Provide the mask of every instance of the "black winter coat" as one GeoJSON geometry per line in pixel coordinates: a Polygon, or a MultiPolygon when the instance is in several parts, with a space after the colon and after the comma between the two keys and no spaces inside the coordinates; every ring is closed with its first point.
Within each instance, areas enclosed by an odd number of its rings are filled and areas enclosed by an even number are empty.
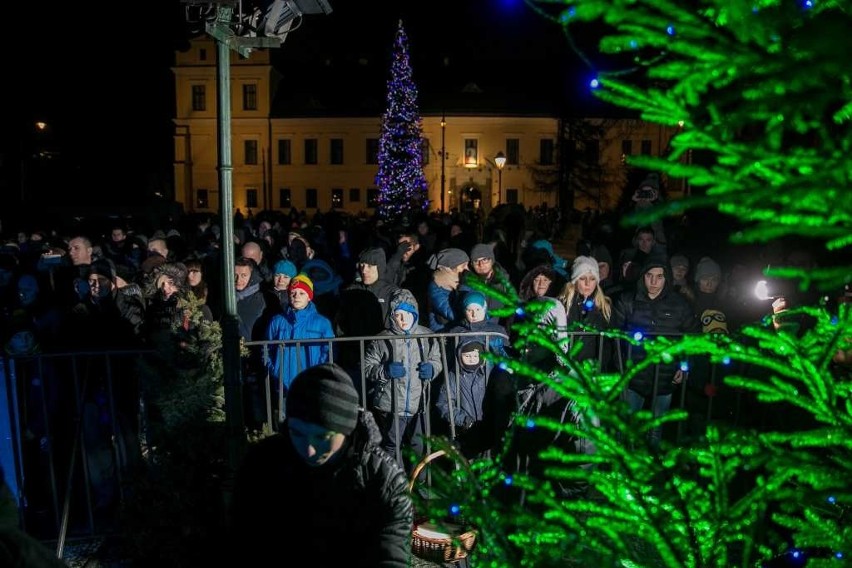
{"type": "Polygon", "coordinates": [[[392,457],[379,448],[381,437],[371,414],[362,411],[356,429],[349,441],[350,445],[342,461],[315,468],[306,465],[293,449],[285,422],[282,432],[262,440],[250,449],[237,475],[234,497],[233,517],[236,536],[233,559],[241,566],[284,565],[296,555],[307,559],[310,566],[321,567],[361,566],[366,567],[406,567],[410,565],[413,508],[405,474],[392,457]]]}
{"type": "MultiPolygon", "coordinates": [[[[646,271],[662,265],[652,261],[647,263],[638,280],[635,294],[626,293],[621,295],[615,304],[611,321],[612,327],[630,332],[640,331],[650,338],[660,334],[671,334],[694,333],[700,331],[699,323],[688,301],[679,293],[673,290],[671,283],[673,281],[667,264],[663,266],[666,277],[666,283],[661,293],[654,299],[649,298],[643,276],[646,271]]],[[[629,388],[643,396],[649,396],[653,393],[655,373],[654,367],[650,367],[639,374],[630,381],[629,388]]],[[[672,379],[677,369],[677,361],[667,365],[661,363],[658,379],[657,394],[664,395],[672,393],[674,389],[672,379]]],[[[630,358],[635,362],[641,361],[646,356],[641,346],[629,349],[630,358]]],[[[627,357],[628,351],[623,351],[623,355],[627,357]]]]}

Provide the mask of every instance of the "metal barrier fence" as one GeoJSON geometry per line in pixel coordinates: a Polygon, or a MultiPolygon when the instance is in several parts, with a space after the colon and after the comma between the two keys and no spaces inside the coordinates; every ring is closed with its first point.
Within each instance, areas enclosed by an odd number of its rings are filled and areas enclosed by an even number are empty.
{"type": "MultiPolygon", "coordinates": [[[[0,456],[7,482],[18,501],[22,527],[43,540],[56,540],[57,554],[61,559],[67,535],[100,535],[117,525],[118,504],[123,496],[125,471],[144,463],[145,441],[144,405],[140,396],[137,371],[138,362],[152,353],[135,351],[62,354],[45,354],[29,357],[4,357],[0,362],[0,404],[0,456]]],[[[315,345],[328,346],[329,361],[341,363],[353,377],[363,402],[368,401],[369,385],[366,378],[365,353],[369,342],[399,339],[388,335],[310,340],[247,342],[251,354],[243,359],[244,396],[253,389],[262,396],[259,409],[246,404],[246,413],[256,418],[269,430],[274,432],[285,408],[284,390],[275,386],[283,383],[283,369],[277,378],[269,374],[269,353],[291,348],[297,355],[297,362],[304,362],[304,348],[315,345]]],[[[742,393],[735,391],[722,410],[713,394],[697,398],[698,406],[687,397],[688,382],[685,378],[674,394],[678,405],[698,415],[694,424],[679,423],[672,439],[679,443],[685,433],[699,436],[706,423],[720,418],[739,423],[742,393]]],[[[464,334],[432,333],[415,337],[437,342],[444,377],[461,339],[473,336],[485,339],[486,350],[492,350],[498,338],[508,346],[508,337],[491,331],[464,334]]],[[[612,359],[617,370],[635,356],[635,349],[598,334],[572,333],[567,335],[569,348],[579,339],[594,337],[600,365],[607,365],[605,350],[607,343],[613,348],[612,359]]],[[[686,373],[695,374],[700,363],[703,383],[714,389],[720,383],[720,368],[707,362],[691,361],[686,373]]],[[[662,378],[660,365],[653,366],[653,394],[657,393],[662,378]]],[[[453,414],[459,410],[449,405],[449,435],[455,436],[453,414]]],[[[427,438],[433,431],[428,411],[423,413],[427,438]]],[[[394,420],[395,440],[400,440],[399,423],[394,420]]],[[[458,392],[453,400],[459,405],[458,392]]],[[[400,446],[395,447],[400,460],[400,446]]]]}

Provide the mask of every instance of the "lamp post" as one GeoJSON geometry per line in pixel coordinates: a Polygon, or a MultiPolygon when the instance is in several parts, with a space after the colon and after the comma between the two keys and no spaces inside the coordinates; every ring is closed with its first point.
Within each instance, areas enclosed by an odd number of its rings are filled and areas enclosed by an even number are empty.
{"type": "Polygon", "coordinates": [[[498,171],[498,206],[502,200],[502,171],[507,159],[505,155],[502,151],[499,151],[494,158],[494,162],[497,167],[498,171]]]}
{"type": "Polygon", "coordinates": [[[441,124],[440,122],[441,130],[441,150],[440,154],[441,158],[441,212],[443,213],[446,211],[445,206],[445,166],[446,156],[445,135],[446,125],[445,114],[442,114],[441,124]]]}
{"type": "Polygon", "coordinates": [[[327,0],[273,0],[264,4],[264,10],[243,10],[243,0],[222,0],[212,4],[206,0],[181,0],[187,7],[187,18],[194,24],[202,24],[206,33],[216,40],[217,57],[218,166],[219,174],[222,253],[223,313],[221,323],[226,425],[228,432],[228,461],[232,471],[236,471],[244,449],[244,433],[239,325],[235,288],[233,284],[235,256],[234,252],[233,203],[233,172],[231,146],[231,87],[230,50],[235,51],[247,58],[253,50],[281,47],[291,29],[293,21],[301,18],[303,14],[329,14],[333,10],[327,0]]]}

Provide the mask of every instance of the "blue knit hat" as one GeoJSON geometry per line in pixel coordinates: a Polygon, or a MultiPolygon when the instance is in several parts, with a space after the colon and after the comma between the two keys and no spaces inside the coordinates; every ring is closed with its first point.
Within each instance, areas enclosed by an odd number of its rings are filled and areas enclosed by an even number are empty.
{"type": "Polygon", "coordinates": [[[487,304],[485,295],[479,292],[473,291],[465,295],[463,301],[463,307],[466,309],[469,305],[474,304],[481,306],[484,310],[486,308],[487,304]]]}
{"type": "Polygon", "coordinates": [[[288,260],[279,260],[274,266],[274,274],[283,274],[291,278],[297,274],[297,270],[295,264],[288,260]]]}

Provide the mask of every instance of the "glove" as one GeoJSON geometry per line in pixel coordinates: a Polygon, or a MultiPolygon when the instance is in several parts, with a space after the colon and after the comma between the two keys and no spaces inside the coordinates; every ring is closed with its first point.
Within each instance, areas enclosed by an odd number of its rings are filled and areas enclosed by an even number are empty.
{"type": "Polygon", "coordinates": [[[434,375],[434,367],[432,363],[428,362],[420,362],[417,367],[419,378],[422,380],[427,381],[431,381],[434,375]]]}
{"type": "Polygon", "coordinates": [[[390,362],[386,363],[386,372],[389,377],[393,379],[399,379],[405,377],[406,371],[403,363],[395,361],[390,362]]]}

